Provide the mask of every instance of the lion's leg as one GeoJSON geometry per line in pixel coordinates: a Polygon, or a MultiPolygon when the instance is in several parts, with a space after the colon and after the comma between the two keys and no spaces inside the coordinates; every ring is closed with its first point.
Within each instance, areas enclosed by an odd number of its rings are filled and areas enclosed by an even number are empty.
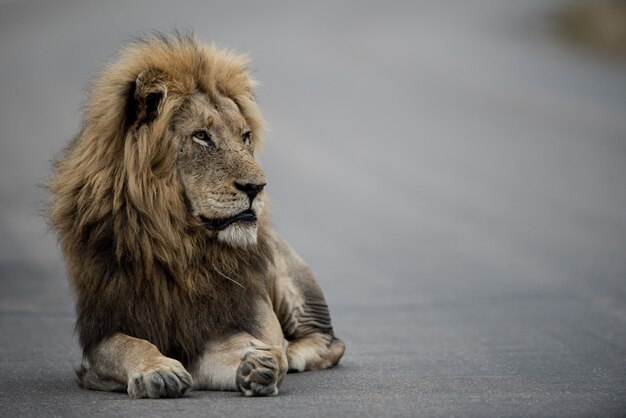
{"type": "Polygon", "coordinates": [[[301,305],[291,311],[287,318],[287,322],[293,329],[292,337],[290,338],[287,352],[289,367],[289,371],[323,370],[335,366],[343,355],[345,350],[345,345],[343,341],[335,336],[331,325],[328,307],[323,299],[315,299],[315,302],[311,301],[310,299],[304,298],[301,305]]]}
{"type": "Polygon", "coordinates": [[[242,332],[207,344],[206,350],[196,367],[192,369],[194,380],[194,389],[219,390],[238,390],[247,396],[259,396],[276,395],[287,371],[287,361],[285,344],[279,346],[266,344],[262,341],[242,332]]]}
{"type": "Polygon", "coordinates": [[[192,378],[179,361],[166,357],[160,353],[157,347],[145,340],[132,337],[121,333],[117,333],[102,342],[86,356],[86,361],[77,372],[79,384],[83,387],[95,390],[126,390],[131,397],[139,398],[148,397],[152,398],[169,397],[177,397],[183,394],[192,384],[192,378]]]}
{"type": "Polygon", "coordinates": [[[239,390],[246,396],[259,396],[276,395],[281,385],[287,370],[286,342],[283,337],[278,321],[268,304],[263,304],[259,317],[259,322],[262,326],[260,338],[256,338],[245,332],[241,332],[209,342],[204,353],[197,363],[191,370],[194,377],[194,388],[212,390],[239,390]]]}
{"type": "Polygon", "coordinates": [[[283,239],[275,236],[274,241],[276,252],[275,262],[276,272],[275,290],[273,295],[274,309],[280,321],[284,334],[289,341],[287,353],[288,357],[289,371],[321,370],[332,367],[338,363],[345,351],[345,343],[340,339],[335,337],[327,304],[321,290],[308,266],[283,239]]]}
{"type": "Polygon", "coordinates": [[[289,372],[300,372],[308,370],[321,370],[333,367],[337,364],[343,355],[345,350],[345,343],[340,339],[326,333],[319,332],[290,341],[287,352],[289,372]]]}

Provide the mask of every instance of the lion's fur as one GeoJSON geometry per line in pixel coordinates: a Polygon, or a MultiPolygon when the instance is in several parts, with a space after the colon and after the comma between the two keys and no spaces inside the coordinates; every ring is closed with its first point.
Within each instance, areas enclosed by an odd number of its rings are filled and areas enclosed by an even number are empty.
{"type": "Polygon", "coordinates": [[[152,36],[126,48],[116,63],[106,68],[93,86],[86,107],[81,131],[55,164],[53,176],[49,183],[51,197],[48,216],[51,227],[57,231],[77,303],[77,332],[86,355],[101,341],[117,331],[153,342],[163,354],[179,359],[185,364],[192,363],[202,351],[204,342],[213,336],[243,330],[255,335],[257,331],[250,301],[254,298],[268,298],[267,272],[273,261],[267,217],[259,218],[257,245],[244,249],[233,248],[208,237],[201,222],[191,215],[174,168],[176,155],[175,143],[160,140],[168,128],[173,113],[189,95],[198,90],[210,95],[218,93],[232,98],[255,133],[254,141],[258,142],[264,125],[260,112],[252,96],[254,83],[246,70],[247,61],[244,56],[196,43],[192,38],[152,36]],[[137,125],[136,116],[136,79],[145,69],[153,69],[165,75],[158,117],[149,124],[137,125]],[[236,278],[237,284],[226,278],[236,278]]]}

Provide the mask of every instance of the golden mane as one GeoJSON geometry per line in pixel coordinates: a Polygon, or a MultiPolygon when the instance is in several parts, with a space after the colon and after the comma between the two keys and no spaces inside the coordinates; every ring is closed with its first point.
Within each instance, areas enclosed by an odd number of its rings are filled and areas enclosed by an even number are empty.
{"type": "Polygon", "coordinates": [[[166,140],[173,113],[197,90],[209,95],[225,95],[233,100],[258,138],[265,124],[253,97],[254,82],[247,73],[247,57],[210,46],[199,45],[192,37],[153,35],[124,49],[116,62],[104,70],[93,86],[85,109],[81,131],[54,165],[54,174],[48,185],[51,197],[48,209],[49,223],[57,232],[77,301],[77,331],[86,354],[100,341],[117,331],[153,342],[163,353],[180,359],[184,364],[194,361],[208,337],[242,329],[255,335],[252,308],[246,300],[254,295],[263,295],[269,286],[250,277],[268,269],[272,259],[266,217],[259,218],[258,245],[245,250],[228,247],[208,238],[201,223],[191,215],[175,169],[177,143],[166,140]],[[164,76],[157,84],[161,97],[158,114],[150,124],[137,124],[137,78],[148,69],[164,76]],[[212,301],[209,307],[192,302],[201,298],[212,301]],[[238,284],[225,279],[236,276],[238,284]]]}

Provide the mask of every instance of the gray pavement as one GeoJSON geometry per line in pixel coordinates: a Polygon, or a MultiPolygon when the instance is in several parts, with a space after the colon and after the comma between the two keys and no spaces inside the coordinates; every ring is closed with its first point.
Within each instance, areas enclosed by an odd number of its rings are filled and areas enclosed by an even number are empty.
{"type": "Polygon", "coordinates": [[[0,416],[320,416],[390,417],[397,416],[527,417],[626,416],[626,66],[561,45],[550,33],[549,24],[556,1],[256,2],[213,2],[85,1],[2,1],[0,12],[0,416]],[[130,400],[124,395],[81,390],[73,383],[73,370],[81,356],[72,330],[73,307],[55,240],[36,213],[45,193],[36,187],[49,173],[49,160],[78,129],[80,107],[88,81],[128,38],[145,29],[174,28],[194,28],[198,37],[251,53],[260,87],[259,98],[272,129],[260,158],[268,176],[275,225],[311,265],[327,295],[337,333],[347,341],[347,353],[337,369],[288,376],[280,397],[248,400],[235,393],[197,392],[178,400],[130,400]]]}

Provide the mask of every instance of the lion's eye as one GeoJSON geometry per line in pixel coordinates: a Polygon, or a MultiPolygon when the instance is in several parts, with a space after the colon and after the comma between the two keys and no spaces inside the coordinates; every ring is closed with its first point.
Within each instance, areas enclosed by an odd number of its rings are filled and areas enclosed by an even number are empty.
{"type": "Polygon", "coordinates": [[[192,134],[192,140],[197,143],[203,146],[208,146],[209,143],[211,138],[209,134],[205,131],[199,131],[192,134]]]}
{"type": "Polygon", "coordinates": [[[242,138],[245,145],[249,146],[251,141],[250,136],[251,138],[251,132],[249,131],[247,131],[242,134],[242,138]]]}

